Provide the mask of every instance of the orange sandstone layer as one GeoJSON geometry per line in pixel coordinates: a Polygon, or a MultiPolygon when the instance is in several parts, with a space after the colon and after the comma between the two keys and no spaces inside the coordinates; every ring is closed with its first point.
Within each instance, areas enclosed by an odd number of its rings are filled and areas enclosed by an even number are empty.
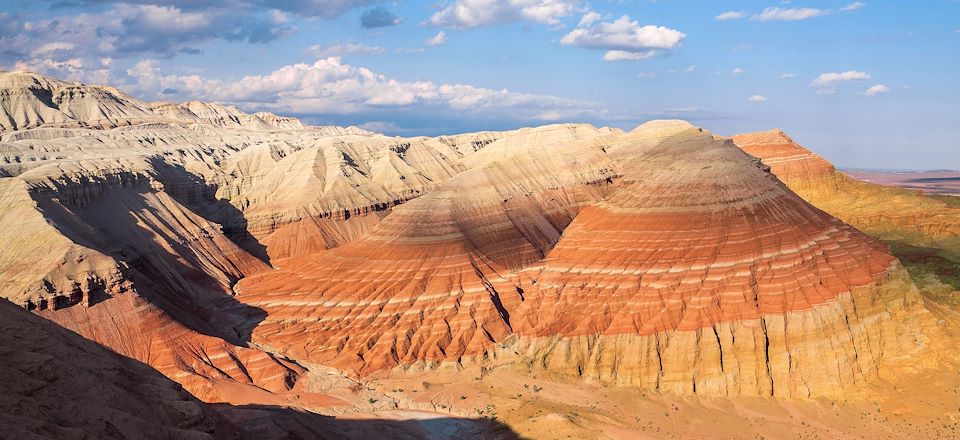
{"type": "Polygon", "coordinates": [[[782,130],[776,129],[770,131],[736,135],[732,137],[733,142],[744,151],[763,160],[763,162],[771,167],[771,172],[787,185],[799,193],[822,191],[829,191],[841,184],[834,166],[823,158],[800,146],[782,130]]]}
{"type": "Polygon", "coordinates": [[[146,365],[118,354],[42,318],[33,315],[0,298],[0,437],[7,439],[69,439],[92,438],[189,439],[236,438],[238,433],[208,407],[185,391],[176,383],[146,365]]]}
{"type": "Polygon", "coordinates": [[[238,300],[267,311],[268,316],[253,332],[253,341],[292,357],[336,366],[364,375],[394,367],[517,355],[532,368],[683,394],[808,396],[828,394],[879,374],[881,364],[917,351],[927,340],[919,331],[926,322],[915,290],[884,246],[803,201],[775,178],[758,160],[700,130],[672,127],[661,138],[652,134],[665,127],[641,126],[635,132],[513,152],[490,150],[489,160],[477,155],[477,165],[425,196],[398,207],[364,238],[313,258],[287,260],[277,271],[247,278],[238,285],[238,300]]]}
{"type": "Polygon", "coordinates": [[[589,142],[594,130],[558,126],[531,131],[515,142],[489,146],[482,156],[475,156],[473,167],[451,179],[428,194],[399,206],[362,239],[310,258],[284,260],[277,271],[245,278],[236,287],[238,301],[266,311],[268,316],[253,331],[253,341],[294,358],[329,364],[362,374],[402,364],[450,359],[482,351],[511,332],[509,314],[522,299],[529,282],[523,268],[540,261],[583,205],[601,199],[614,175],[601,148],[589,142]]]}
{"type": "Polygon", "coordinates": [[[597,205],[583,209],[545,260],[535,290],[514,316],[514,330],[523,337],[506,349],[527,357],[530,367],[593,379],[683,394],[809,396],[829,394],[877,375],[882,362],[916,351],[927,339],[919,333],[925,321],[916,291],[883,245],[804,202],[734,144],[688,131],[633,159],[623,166],[623,177],[616,191],[597,205]]]}
{"type": "Polygon", "coordinates": [[[960,256],[960,208],[946,200],[926,196],[910,190],[882,186],[853,179],[838,171],[828,162],[797,144],[780,130],[736,135],[732,139],[739,147],[770,165],[773,173],[806,200],[819,208],[869,234],[887,240],[901,242],[915,246],[942,249],[960,256]]]}
{"type": "Polygon", "coordinates": [[[184,386],[187,391],[206,402],[230,401],[219,393],[219,383],[228,382],[262,389],[275,393],[282,393],[291,389],[304,369],[297,364],[261,351],[232,344],[220,338],[205,335],[174,320],[160,309],[131,293],[127,293],[102,302],[92,307],[71,307],[59,310],[42,311],[41,315],[91,340],[110,348],[118,353],[149,365],[184,386]]]}

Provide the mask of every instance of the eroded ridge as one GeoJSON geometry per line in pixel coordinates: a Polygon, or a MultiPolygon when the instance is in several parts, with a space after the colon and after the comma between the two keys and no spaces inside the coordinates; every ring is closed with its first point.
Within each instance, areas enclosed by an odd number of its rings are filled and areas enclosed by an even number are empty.
{"type": "Polygon", "coordinates": [[[545,260],[535,291],[514,317],[514,329],[523,336],[511,349],[528,355],[532,367],[605,381],[685,394],[810,396],[826,394],[873,376],[893,346],[898,357],[922,346],[919,298],[896,261],[882,244],[808,204],[772,176],[763,164],[740,151],[733,144],[693,130],[673,138],[624,164],[623,179],[615,192],[596,205],[583,209],[545,260]]]}
{"type": "Polygon", "coordinates": [[[591,127],[553,126],[531,131],[510,143],[505,139],[489,145],[482,155],[471,158],[474,164],[430,193],[398,207],[363,238],[312,258],[285,261],[278,271],[242,280],[237,289],[240,301],[268,312],[267,319],[254,330],[254,341],[293,357],[326,363],[363,374],[394,366],[452,359],[481,352],[511,333],[511,314],[531,286],[525,270],[541,260],[582,206],[600,199],[607,192],[615,173],[602,148],[591,141],[600,131],[591,127]]]}

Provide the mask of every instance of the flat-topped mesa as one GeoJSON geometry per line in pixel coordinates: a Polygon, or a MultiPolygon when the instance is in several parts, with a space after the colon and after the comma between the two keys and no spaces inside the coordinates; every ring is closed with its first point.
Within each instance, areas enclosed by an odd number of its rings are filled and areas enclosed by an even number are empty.
{"type": "Polygon", "coordinates": [[[236,288],[238,301],[267,311],[267,318],[254,329],[252,341],[292,357],[332,365],[363,375],[401,365],[432,363],[483,352],[510,333],[510,315],[531,285],[523,270],[539,261],[560,237],[563,230],[582,206],[600,199],[609,187],[606,179],[614,177],[608,158],[589,140],[607,132],[590,127],[555,126],[528,130],[516,137],[492,142],[474,158],[478,165],[451,178],[430,193],[395,208],[385,219],[359,240],[311,257],[284,261],[277,271],[243,279],[236,288]]]}
{"type": "Polygon", "coordinates": [[[831,194],[843,185],[844,179],[831,163],[801,146],[780,129],[736,135],[731,138],[736,145],[751,155],[762,159],[764,163],[770,166],[773,173],[793,190],[805,198],[809,195],[820,194],[831,194]]]}
{"type": "Polygon", "coordinates": [[[903,279],[903,272],[883,245],[804,202],[754,160],[731,143],[691,129],[624,163],[619,188],[598,204],[583,209],[546,258],[535,289],[512,317],[513,329],[523,337],[507,350],[531,357],[531,366],[592,379],[682,394],[807,396],[826,394],[874,375],[885,355],[901,356],[916,349],[918,295],[903,279]]]}

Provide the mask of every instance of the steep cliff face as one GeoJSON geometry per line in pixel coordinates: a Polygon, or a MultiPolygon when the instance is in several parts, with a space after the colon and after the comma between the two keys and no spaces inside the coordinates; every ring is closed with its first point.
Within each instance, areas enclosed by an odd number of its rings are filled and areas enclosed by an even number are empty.
{"type": "Polygon", "coordinates": [[[220,401],[219,383],[231,382],[282,392],[292,387],[302,369],[296,365],[243,346],[248,336],[248,326],[263,316],[260,310],[239,306],[232,298],[232,285],[241,278],[268,269],[264,263],[242,250],[222,234],[219,227],[189,210],[168,193],[148,163],[128,164],[125,169],[111,167],[106,163],[92,161],[72,167],[62,165],[55,170],[40,167],[18,177],[3,179],[0,194],[9,207],[0,214],[0,223],[9,227],[0,237],[0,275],[8,298],[120,353],[149,364],[184,385],[191,392],[207,401],[220,401]]]}
{"type": "Polygon", "coordinates": [[[144,364],[124,357],[40,317],[34,316],[0,298],[0,424],[3,428],[0,438],[87,438],[200,439],[229,438],[238,434],[217,415],[171,380],[144,364]]]}

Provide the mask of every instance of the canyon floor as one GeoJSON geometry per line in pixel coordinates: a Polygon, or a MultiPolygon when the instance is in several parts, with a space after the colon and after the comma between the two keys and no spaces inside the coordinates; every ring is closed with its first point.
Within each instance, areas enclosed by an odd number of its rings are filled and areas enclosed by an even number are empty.
{"type": "Polygon", "coordinates": [[[0,438],[306,439],[311,438],[493,439],[828,438],[960,438],[960,203],[947,193],[952,176],[920,177],[931,186],[844,173],[779,130],[724,136],[680,120],[648,121],[628,131],[579,123],[433,137],[392,137],[351,127],[314,126],[270,113],[249,114],[221,104],[143,102],[111,87],[72,83],[25,72],[0,72],[0,370],[0,438]]]}

